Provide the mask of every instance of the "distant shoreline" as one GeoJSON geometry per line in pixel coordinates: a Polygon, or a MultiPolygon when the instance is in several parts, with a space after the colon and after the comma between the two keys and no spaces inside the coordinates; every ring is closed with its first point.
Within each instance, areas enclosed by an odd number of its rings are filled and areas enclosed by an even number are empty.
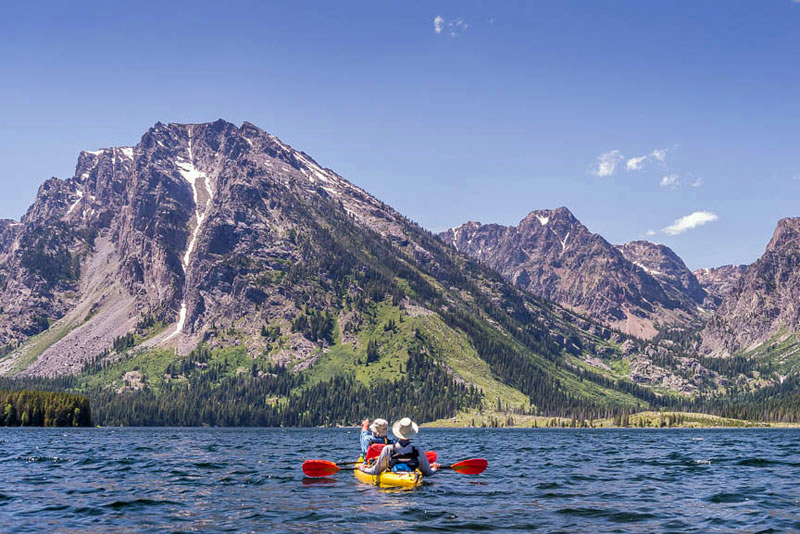
{"type": "MultiPolygon", "coordinates": [[[[800,429],[800,423],[778,425],[726,426],[640,427],[619,427],[615,426],[589,427],[537,427],[525,426],[503,427],[482,427],[436,426],[428,424],[419,425],[424,429],[441,430],[498,430],[505,431],[528,430],[554,431],[613,430],[661,431],[678,430],[795,430],[800,429]]],[[[347,426],[327,427],[323,426],[307,427],[234,426],[109,426],[97,425],[76,427],[64,426],[22,426],[4,427],[7,431],[13,428],[20,429],[43,429],[66,430],[73,428],[77,430],[98,429],[116,430],[121,429],[168,429],[172,430],[179,429],[195,430],[200,429],[265,429],[288,430],[321,429],[352,430],[358,430],[359,426],[347,426]]]]}
{"type": "Polygon", "coordinates": [[[462,413],[453,418],[436,420],[422,425],[429,428],[480,428],[484,427],[499,428],[540,428],[545,429],[582,428],[595,429],[604,428],[627,429],[661,429],[678,428],[701,429],[726,428],[800,428],[800,422],[774,422],[745,420],[693,412],[665,412],[645,411],[606,418],[580,420],[573,418],[537,416],[486,412],[482,413],[478,412],[462,413]]]}

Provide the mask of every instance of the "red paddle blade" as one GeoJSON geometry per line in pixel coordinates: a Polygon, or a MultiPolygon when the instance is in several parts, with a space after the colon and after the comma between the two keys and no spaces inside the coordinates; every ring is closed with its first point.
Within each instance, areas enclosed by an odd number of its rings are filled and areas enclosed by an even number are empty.
{"type": "Polygon", "coordinates": [[[463,474],[476,475],[482,473],[488,466],[488,461],[485,459],[477,459],[469,459],[461,461],[451,465],[450,468],[458,472],[463,474]]]}
{"type": "Polygon", "coordinates": [[[326,477],[337,473],[340,469],[335,463],[324,460],[307,460],[302,464],[302,468],[306,476],[313,477],[326,477]]]}
{"type": "Polygon", "coordinates": [[[435,463],[437,459],[437,453],[434,451],[425,451],[425,454],[428,460],[429,464],[435,463]]]}

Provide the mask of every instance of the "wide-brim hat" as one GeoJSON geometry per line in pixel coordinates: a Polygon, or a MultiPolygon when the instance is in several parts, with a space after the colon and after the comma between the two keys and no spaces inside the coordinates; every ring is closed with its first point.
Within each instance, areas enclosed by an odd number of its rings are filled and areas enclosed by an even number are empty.
{"type": "Polygon", "coordinates": [[[409,418],[405,417],[395,422],[392,427],[392,431],[395,437],[399,439],[411,439],[417,435],[419,431],[419,426],[409,418]]]}
{"type": "Polygon", "coordinates": [[[388,431],[389,424],[387,420],[380,418],[376,418],[378,419],[373,420],[369,427],[370,431],[383,437],[387,435],[388,431]]]}

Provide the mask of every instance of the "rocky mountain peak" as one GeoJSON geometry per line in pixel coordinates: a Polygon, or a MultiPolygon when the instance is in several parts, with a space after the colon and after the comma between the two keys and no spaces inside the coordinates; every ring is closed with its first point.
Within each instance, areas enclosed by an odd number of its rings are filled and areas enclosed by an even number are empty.
{"type": "MultiPolygon", "coordinates": [[[[76,372],[88,360],[109,347],[115,338],[129,333],[142,321],[166,325],[164,330],[144,343],[149,346],[172,345],[186,353],[206,334],[210,326],[257,318],[252,324],[265,324],[264,303],[269,300],[268,313],[292,316],[308,302],[285,291],[277,295],[264,288],[266,271],[281,279],[290,265],[300,265],[311,251],[305,239],[352,226],[375,233],[410,251],[415,261],[433,262],[430,251],[422,245],[411,245],[410,234],[418,232],[398,213],[306,155],[249,122],[239,126],[220,120],[201,124],[155,123],[135,146],[102,148],[80,152],[74,176],[64,180],[53,178],[41,185],[37,198],[19,223],[0,224],[0,292],[4,304],[0,311],[0,345],[13,346],[40,332],[68,332],[63,339],[55,339],[25,373],[76,372]]],[[[7,371],[28,350],[27,345],[0,366],[0,374],[7,371]]],[[[311,354],[311,347],[298,352],[311,354]]]]}
{"type": "Polygon", "coordinates": [[[715,315],[704,330],[702,351],[715,355],[728,355],[743,350],[751,350],[777,335],[788,336],[800,329],[800,218],[786,218],[779,221],[763,255],[754,263],[746,268],[740,277],[723,298],[715,315]]]}
{"type": "MultiPolygon", "coordinates": [[[[658,280],[667,293],[674,299],[679,301],[689,299],[696,305],[703,305],[707,295],[695,276],[686,266],[682,259],[667,246],[642,240],[638,240],[621,245],[617,245],[617,249],[630,261],[658,280]]],[[[692,306],[687,301],[684,306],[692,306]]]]}
{"type": "Polygon", "coordinates": [[[797,248],[800,237],[800,216],[793,218],[784,218],[779,220],[774,231],[773,236],[766,248],[767,253],[775,250],[783,252],[789,249],[793,249],[797,248]]]}
{"type": "MultiPolygon", "coordinates": [[[[471,223],[440,234],[441,239],[498,271],[517,285],[535,294],[582,311],[604,323],[641,337],[650,337],[656,334],[655,323],[693,322],[698,316],[697,304],[670,284],[664,283],[626,258],[621,251],[587,228],[566,207],[531,211],[517,226],[471,223]]],[[[655,257],[662,256],[688,288],[704,293],[680,259],[667,249],[641,261],[654,261],[655,257]]]]}

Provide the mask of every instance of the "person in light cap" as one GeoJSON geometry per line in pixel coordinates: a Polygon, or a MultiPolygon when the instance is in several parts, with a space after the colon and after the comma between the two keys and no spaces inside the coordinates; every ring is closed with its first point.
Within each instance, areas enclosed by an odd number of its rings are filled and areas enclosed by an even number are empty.
{"type": "Polygon", "coordinates": [[[410,440],[418,434],[420,427],[409,418],[405,417],[395,422],[392,427],[392,433],[398,441],[394,444],[385,446],[375,464],[369,468],[362,464],[357,465],[358,469],[369,475],[377,475],[389,469],[393,471],[414,471],[418,469],[424,476],[431,476],[439,470],[439,464],[435,463],[431,465],[423,452],[412,445],[410,440]]]}
{"type": "Polygon", "coordinates": [[[388,421],[381,418],[377,418],[370,423],[369,418],[362,421],[360,438],[361,450],[365,456],[371,444],[376,443],[388,445],[392,443],[388,436],[388,421]]]}

